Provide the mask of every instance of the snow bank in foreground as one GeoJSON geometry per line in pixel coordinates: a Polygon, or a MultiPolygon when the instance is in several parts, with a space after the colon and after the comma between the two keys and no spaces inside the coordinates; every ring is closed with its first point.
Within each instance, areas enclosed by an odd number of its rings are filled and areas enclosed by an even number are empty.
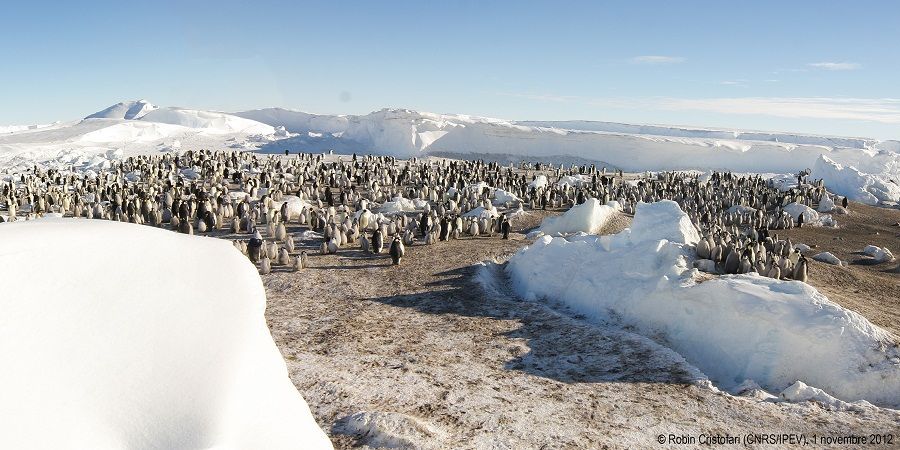
{"type": "Polygon", "coordinates": [[[852,166],[844,166],[822,154],[816,161],[811,172],[811,176],[823,179],[830,192],[835,192],[847,197],[851,200],[873,205],[883,201],[900,202],[900,185],[895,183],[880,176],[864,173],[852,166]]]}
{"type": "Polygon", "coordinates": [[[779,393],[800,379],[846,401],[865,400],[881,405],[900,406],[900,371],[897,338],[856,313],[838,306],[805,282],[781,281],[755,275],[722,276],[702,283],[691,265],[696,234],[686,214],[672,201],[638,205],[631,228],[616,235],[574,240],[545,236],[511,257],[507,269],[518,292],[527,299],[548,298],[562,302],[593,320],[619,320],[646,335],[659,337],[725,389],[733,389],[749,378],[765,388],[779,393]]]}
{"type": "Polygon", "coordinates": [[[265,291],[254,267],[226,241],[177,234],[153,228],[115,222],[66,219],[48,219],[0,225],[0,269],[5,290],[0,299],[0,384],[6,389],[0,407],[0,448],[332,448],[289,378],[285,365],[264,321],[265,291]]]}
{"type": "Polygon", "coordinates": [[[601,205],[597,199],[593,198],[589,198],[582,204],[572,207],[561,216],[549,217],[543,220],[539,230],[548,235],[576,233],[580,232],[596,234],[613,218],[618,215],[617,209],[607,205],[601,205]]]}

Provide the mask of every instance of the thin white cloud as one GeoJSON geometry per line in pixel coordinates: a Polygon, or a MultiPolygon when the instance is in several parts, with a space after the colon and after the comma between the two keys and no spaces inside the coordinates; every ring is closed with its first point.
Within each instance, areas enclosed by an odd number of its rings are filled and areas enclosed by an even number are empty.
{"type": "Polygon", "coordinates": [[[740,79],[738,80],[728,80],[720,81],[719,84],[729,86],[747,87],[748,85],[748,80],[740,79]]]}
{"type": "Polygon", "coordinates": [[[508,97],[520,98],[524,99],[541,101],[562,102],[575,101],[580,98],[576,96],[568,96],[549,94],[516,93],[499,92],[497,95],[508,97]]]}
{"type": "Polygon", "coordinates": [[[856,70],[861,68],[860,64],[853,62],[819,62],[815,63],[810,63],[806,65],[808,66],[817,69],[827,70],[832,71],[839,71],[856,70]]]}
{"type": "Polygon", "coordinates": [[[823,119],[854,120],[890,124],[900,124],[900,98],[842,98],[820,97],[736,97],[714,98],[676,98],[672,97],[630,98],[592,98],[573,96],[520,94],[500,93],[501,95],[540,101],[567,102],[606,108],[681,111],[688,110],[710,112],[719,114],[762,115],[786,118],[800,118],[823,119]]]}
{"type": "Polygon", "coordinates": [[[638,56],[632,57],[629,61],[634,64],[656,65],[669,64],[676,64],[685,62],[687,58],[675,56],[646,55],[643,56],[638,56]]]}
{"type": "Polygon", "coordinates": [[[669,110],[694,110],[728,114],[744,114],[765,115],[788,118],[803,118],[856,120],[892,124],[900,124],[900,99],[883,98],[879,99],[839,98],[782,98],[760,97],[744,97],[738,98],[687,99],[679,98],[662,98],[649,100],[649,106],[669,110]]]}

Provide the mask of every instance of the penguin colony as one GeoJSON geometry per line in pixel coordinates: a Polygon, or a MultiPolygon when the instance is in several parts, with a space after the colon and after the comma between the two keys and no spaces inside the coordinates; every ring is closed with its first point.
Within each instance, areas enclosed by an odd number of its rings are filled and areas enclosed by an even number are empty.
{"type": "Polygon", "coordinates": [[[309,267],[309,254],[296,248],[296,238],[287,227],[304,228],[323,234],[317,252],[330,255],[350,246],[375,255],[388,253],[393,264],[400,264],[407,248],[419,244],[429,245],[466,236],[498,236],[508,240],[511,226],[507,214],[465,216],[475,208],[492,209],[492,189],[502,189],[518,198],[499,207],[506,210],[568,208],[594,197],[605,203],[616,199],[626,214],[633,214],[637,203],[667,199],[677,201],[703,236],[696,248],[698,269],[723,274],[756,272],[770,277],[807,280],[807,261],[790,242],[770,231],[803,226],[782,209],[793,201],[809,206],[828,195],[821,181],[808,182],[805,172],[798,175],[798,187],[783,193],[762,177],[716,173],[702,182],[695,174],[674,172],[646,173],[627,179],[621,171],[610,173],[593,165],[569,166],[523,162],[516,167],[481,161],[419,160],[399,161],[390,156],[354,156],[349,160],[327,161],[323,154],[263,155],[254,153],[203,150],[128,157],[95,174],[34,167],[26,172],[13,174],[0,184],[0,207],[5,207],[10,221],[22,215],[27,219],[53,212],[66,216],[113,220],[168,228],[185,234],[249,235],[248,239],[237,238],[233,244],[266,274],[278,265],[294,271],[309,267]],[[390,215],[376,214],[373,209],[398,197],[419,202],[421,209],[390,215]],[[288,194],[304,201],[301,211],[292,210],[287,203],[276,206],[288,194]],[[563,177],[578,175],[577,185],[554,183],[563,177]],[[540,173],[551,180],[545,186],[533,182],[540,173]],[[734,205],[744,205],[743,212],[727,212],[734,205]]]}

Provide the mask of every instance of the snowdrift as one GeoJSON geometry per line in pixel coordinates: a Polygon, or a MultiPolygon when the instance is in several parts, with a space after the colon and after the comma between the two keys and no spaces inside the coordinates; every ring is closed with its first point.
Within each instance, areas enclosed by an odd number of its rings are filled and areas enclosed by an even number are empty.
{"type": "Polygon", "coordinates": [[[900,371],[897,338],[859,315],[832,302],[808,284],[792,281],[781,281],[755,275],[720,276],[702,283],[698,272],[691,268],[692,246],[699,238],[687,215],[674,202],[664,201],[652,204],[639,204],[631,228],[615,235],[580,238],[572,241],[546,236],[515,254],[506,268],[518,293],[529,300],[545,298],[560,301],[592,320],[617,322],[634,327],[642,334],[660,339],[725,389],[734,389],[749,379],[770,390],[780,392],[800,380],[846,401],[862,400],[893,407],[900,407],[900,371]]]}
{"type": "Polygon", "coordinates": [[[0,373],[0,382],[5,388],[4,401],[0,403],[0,448],[302,448],[319,449],[332,447],[316,424],[306,404],[289,379],[286,367],[264,321],[265,293],[254,266],[225,240],[187,236],[149,227],[114,222],[67,219],[44,219],[0,225],[0,270],[5,292],[0,298],[0,354],[4,369],[0,373]]]}

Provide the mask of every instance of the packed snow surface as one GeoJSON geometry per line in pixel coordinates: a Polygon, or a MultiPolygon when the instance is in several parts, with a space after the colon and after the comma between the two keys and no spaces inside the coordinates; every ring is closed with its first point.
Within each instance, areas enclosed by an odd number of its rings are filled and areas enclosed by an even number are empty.
{"type": "Polygon", "coordinates": [[[541,232],[548,235],[567,234],[571,234],[581,232],[592,234],[598,233],[611,219],[619,214],[617,209],[608,205],[604,205],[594,198],[590,198],[583,203],[573,207],[560,216],[551,217],[545,218],[540,227],[541,232]]]}
{"type": "Polygon", "coordinates": [[[254,266],[225,240],[182,235],[154,228],[116,222],[56,218],[0,224],[0,267],[5,292],[0,298],[0,360],[4,361],[0,379],[5,391],[0,407],[0,448],[87,448],[96,449],[193,448],[332,448],[292,383],[264,320],[265,292],[254,266]]]}
{"type": "Polygon", "coordinates": [[[506,268],[518,293],[527,299],[546,299],[561,302],[594,321],[631,326],[643,334],[660,339],[721,386],[732,390],[750,379],[772,392],[780,392],[800,380],[845,401],[865,400],[890,407],[900,406],[900,370],[897,337],[867,321],[863,316],[835,304],[808,284],[795,281],[781,281],[753,274],[721,276],[705,282],[697,270],[691,269],[697,232],[675,202],[663,201],[651,204],[639,203],[631,228],[615,235],[581,237],[571,240],[546,235],[513,256],[506,268]]]}

